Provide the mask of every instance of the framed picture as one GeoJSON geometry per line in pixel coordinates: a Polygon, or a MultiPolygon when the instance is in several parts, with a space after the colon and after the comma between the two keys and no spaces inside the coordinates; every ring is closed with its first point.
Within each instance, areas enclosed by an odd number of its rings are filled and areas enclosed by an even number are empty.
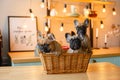
{"type": "Polygon", "coordinates": [[[37,17],[36,17],[33,19],[32,20],[30,16],[8,16],[8,29],[9,33],[8,31],[9,35],[8,34],[9,42],[9,51],[32,51],[34,50],[37,43],[37,17]]]}

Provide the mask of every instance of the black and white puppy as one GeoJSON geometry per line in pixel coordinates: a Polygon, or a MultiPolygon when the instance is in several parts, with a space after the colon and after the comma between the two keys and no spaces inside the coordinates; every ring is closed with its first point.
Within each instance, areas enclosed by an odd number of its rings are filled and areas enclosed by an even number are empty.
{"type": "Polygon", "coordinates": [[[87,53],[91,52],[91,49],[90,40],[87,34],[86,35],[87,29],[87,28],[89,25],[89,19],[86,19],[81,25],[81,22],[80,24],[78,20],[74,20],[74,24],[77,31],[78,38],[81,40],[81,52],[83,53],[87,53]]]}
{"type": "Polygon", "coordinates": [[[81,42],[79,38],[75,35],[75,32],[71,31],[71,33],[66,33],[65,36],[66,40],[70,45],[70,47],[68,51],[66,52],[69,53],[78,53],[81,46],[81,42]]]}

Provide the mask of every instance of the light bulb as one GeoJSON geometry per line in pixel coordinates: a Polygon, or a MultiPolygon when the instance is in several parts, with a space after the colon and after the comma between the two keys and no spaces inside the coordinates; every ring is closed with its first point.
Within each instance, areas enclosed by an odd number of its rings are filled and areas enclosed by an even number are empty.
{"type": "Polygon", "coordinates": [[[61,33],[63,31],[63,27],[61,25],[60,29],[61,33]]]}
{"type": "Polygon", "coordinates": [[[87,17],[88,17],[88,16],[90,12],[89,7],[87,5],[84,9],[84,16],[87,17]]]}
{"type": "Polygon", "coordinates": [[[100,26],[101,29],[105,28],[104,27],[103,21],[99,22],[101,23],[100,26]]]}
{"type": "Polygon", "coordinates": [[[48,28],[49,27],[45,26],[45,30],[47,33],[48,29],[48,28]]]}
{"type": "Polygon", "coordinates": [[[44,8],[45,7],[44,2],[44,0],[42,0],[42,1],[40,5],[41,8],[44,8]]]}
{"type": "Polygon", "coordinates": [[[67,11],[67,9],[65,7],[63,10],[63,13],[66,13],[67,11]]]}
{"type": "Polygon", "coordinates": [[[63,14],[64,13],[68,12],[67,11],[67,4],[64,4],[63,14]]]}
{"type": "Polygon", "coordinates": [[[104,28],[104,24],[101,24],[100,28],[103,29],[104,28]]]}
{"type": "Polygon", "coordinates": [[[62,22],[61,25],[60,30],[62,33],[63,29],[64,24],[62,22]]]}
{"type": "Polygon", "coordinates": [[[32,20],[34,20],[34,15],[31,8],[30,10],[29,8],[30,15],[32,20]]]}
{"type": "Polygon", "coordinates": [[[35,14],[31,13],[31,19],[34,20],[34,15],[35,14]]]}
{"type": "Polygon", "coordinates": [[[113,11],[113,15],[116,15],[116,12],[114,7],[112,10],[113,11]]]}
{"type": "Polygon", "coordinates": [[[47,32],[49,30],[47,22],[45,24],[45,31],[47,32]]]}
{"type": "Polygon", "coordinates": [[[46,7],[45,6],[43,2],[40,4],[41,9],[42,8],[46,7]]]}
{"type": "Polygon", "coordinates": [[[106,9],[104,4],[103,7],[102,12],[106,12],[106,9]]]}
{"type": "Polygon", "coordinates": [[[56,16],[57,15],[57,11],[53,8],[50,12],[50,16],[56,16]]]}

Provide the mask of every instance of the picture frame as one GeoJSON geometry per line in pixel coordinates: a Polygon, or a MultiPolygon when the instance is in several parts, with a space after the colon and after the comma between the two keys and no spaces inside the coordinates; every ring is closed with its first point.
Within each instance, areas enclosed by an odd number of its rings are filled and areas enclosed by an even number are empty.
{"type": "Polygon", "coordinates": [[[35,18],[33,19],[29,16],[8,16],[8,31],[9,35],[8,33],[9,43],[9,52],[14,51],[34,51],[35,47],[37,43],[37,17],[33,17],[35,18]]]}

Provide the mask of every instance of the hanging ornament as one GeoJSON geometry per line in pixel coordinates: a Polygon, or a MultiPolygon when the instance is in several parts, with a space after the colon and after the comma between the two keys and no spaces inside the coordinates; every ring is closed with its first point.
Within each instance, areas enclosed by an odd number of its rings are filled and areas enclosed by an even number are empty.
{"type": "Polygon", "coordinates": [[[64,24],[62,22],[61,25],[60,30],[61,32],[65,29],[63,29],[64,24]]]}
{"type": "Polygon", "coordinates": [[[57,11],[53,8],[50,12],[50,16],[56,16],[57,15],[57,11]]]}
{"type": "Polygon", "coordinates": [[[113,11],[113,15],[116,15],[116,11],[114,7],[112,10],[113,11]]]}
{"type": "Polygon", "coordinates": [[[104,27],[103,21],[100,21],[100,28],[103,29],[104,27]]]}
{"type": "Polygon", "coordinates": [[[41,8],[44,8],[45,7],[44,0],[42,0],[41,4],[40,5],[41,8]]]}
{"type": "Polygon", "coordinates": [[[106,8],[104,4],[103,7],[102,12],[105,13],[106,12],[106,8]]]}
{"type": "Polygon", "coordinates": [[[87,17],[89,16],[90,10],[88,6],[88,4],[84,9],[84,16],[87,17]]]}
{"type": "Polygon", "coordinates": [[[47,32],[49,30],[47,21],[45,24],[45,31],[47,32]]]}
{"type": "Polygon", "coordinates": [[[34,15],[31,8],[30,10],[29,8],[30,15],[32,20],[34,20],[34,15]]]}
{"type": "Polygon", "coordinates": [[[67,11],[67,4],[64,4],[63,13],[66,13],[67,11]]]}

